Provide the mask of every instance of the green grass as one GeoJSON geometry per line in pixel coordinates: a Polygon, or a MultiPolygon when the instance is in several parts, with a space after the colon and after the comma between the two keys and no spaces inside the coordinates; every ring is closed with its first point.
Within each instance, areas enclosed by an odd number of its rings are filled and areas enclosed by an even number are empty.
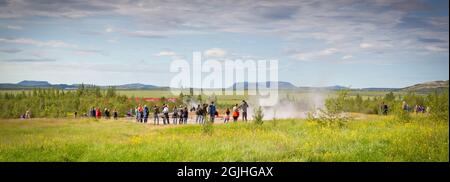
{"type": "Polygon", "coordinates": [[[449,130],[448,122],[433,122],[422,116],[415,116],[411,122],[407,123],[393,122],[390,116],[368,116],[363,119],[349,122],[346,128],[328,127],[322,127],[315,123],[299,119],[277,120],[276,125],[271,121],[266,122],[261,126],[243,123],[215,124],[212,135],[202,134],[202,127],[197,125],[177,126],[161,126],[145,125],[123,120],[116,121],[110,120],[104,120],[96,121],[88,119],[62,119],[0,120],[0,161],[444,161],[449,162],[449,130]]]}

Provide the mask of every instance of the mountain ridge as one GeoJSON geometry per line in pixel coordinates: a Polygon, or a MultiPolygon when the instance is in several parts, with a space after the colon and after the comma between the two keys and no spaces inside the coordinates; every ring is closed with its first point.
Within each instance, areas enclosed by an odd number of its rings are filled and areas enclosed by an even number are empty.
{"type": "MultiPolygon", "coordinates": [[[[435,81],[431,81],[419,83],[409,86],[401,88],[377,88],[373,87],[365,88],[354,89],[347,87],[338,85],[330,86],[319,87],[297,86],[289,82],[283,81],[278,81],[278,88],[281,89],[311,90],[339,90],[348,89],[366,91],[405,91],[428,92],[438,90],[444,90],[449,88],[449,80],[437,80],[435,81]]],[[[0,83],[0,89],[21,89],[44,88],[74,89],[76,89],[80,84],[52,84],[47,81],[42,81],[24,80],[17,83],[0,83]]],[[[98,86],[102,88],[113,87],[124,90],[129,89],[137,89],[135,90],[144,89],[165,89],[169,87],[138,83],[131,83],[127,84],[118,85],[102,86],[98,86]]],[[[275,83],[275,82],[266,81],[268,82],[237,82],[233,84],[230,88],[242,89],[249,88],[255,88],[265,84],[267,85],[265,87],[275,83]]]]}

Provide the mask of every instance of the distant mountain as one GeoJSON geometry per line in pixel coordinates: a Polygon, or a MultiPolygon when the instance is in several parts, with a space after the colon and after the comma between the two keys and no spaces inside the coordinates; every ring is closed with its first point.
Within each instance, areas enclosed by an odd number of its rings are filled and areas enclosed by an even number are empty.
{"type": "Polygon", "coordinates": [[[258,87],[266,88],[270,87],[275,84],[278,83],[278,88],[281,89],[294,89],[298,88],[294,85],[288,82],[279,81],[277,82],[271,82],[267,81],[269,82],[239,82],[232,85],[231,88],[239,89],[254,88],[260,88],[258,87]]]}
{"type": "Polygon", "coordinates": [[[364,91],[383,91],[387,92],[388,91],[397,91],[401,89],[397,88],[383,88],[372,87],[368,88],[362,88],[357,90],[364,91]]]}
{"type": "MultiPolygon", "coordinates": [[[[12,83],[0,83],[0,89],[22,89],[43,88],[48,88],[69,89],[76,89],[81,84],[70,84],[72,85],[66,84],[50,84],[49,82],[45,81],[37,81],[25,80],[16,84],[12,83]]],[[[160,87],[152,85],[148,85],[137,83],[132,83],[134,84],[129,84],[119,85],[113,86],[119,89],[151,89],[160,88],[160,87]]],[[[102,88],[107,88],[111,86],[109,86],[99,86],[102,88]]]]}
{"type": "Polygon", "coordinates": [[[335,86],[319,87],[307,87],[303,86],[301,87],[297,87],[297,89],[302,90],[310,91],[314,91],[318,90],[316,91],[331,90],[337,90],[350,89],[350,88],[342,86],[336,85],[335,86]]]}
{"type": "Polygon", "coordinates": [[[19,84],[5,83],[0,83],[0,89],[19,89],[23,86],[17,85],[19,84]]]}
{"type": "Polygon", "coordinates": [[[445,80],[447,81],[434,81],[422,83],[416,84],[412,86],[406,87],[400,90],[405,91],[424,92],[436,91],[445,90],[449,88],[449,80],[445,80]]]}
{"type": "Polygon", "coordinates": [[[28,87],[48,87],[52,85],[49,82],[45,81],[35,81],[26,80],[22,81],[16,84],[18,85],[28,87]]]}
{"type": "MultiPolygon", "coordinates": [[[[307,87],[301,86],[303,87],[298,87],[289,82],[279,81],[278,82],[278,88],[281,89],[288,89],[307,90],[335,90],[350,89],[350,88],[342,86],[337,85],[333,86],[321,87],[307,87]]],[[[275,82],[257,82],[259,83],[251,82],[237,82],[239,83],[235,83],[231,88],[235,87],[237,89],[249,88],[250,85],[251,87],[250,88],[256,88],[256,86],[260,86],[260,85],[268,87],[269,86],[272,84],[277,83],[275,82]]]]}
{"type": "Polygon", "coordinates": [[[342,86],[336,85],[334,86],[324,87],[320,87],[328,90],[337,90],[350,89],[350,88],[342,86]]]}
{"type": "MultiPolygon", "coordinates": [[[[279,89],[304,90],[308,91],[312,91],[335,90],[350,89],[352,88],[337,85],[333,86],[321,87],[298,87],[289,82],[279,81],[277,82],[240,82],[233,84],[232,88],[241,89],[248,88],[267,87],[276,83],[277,83],[279,89]]],[[[422,92],[441,91],[449,89],[449,81],[448,80],[444,81],[434,81],[422,83],[417,84],[403,88],[369,88],[353,89],[351,90],[374,91],[403,91],[422,92]]],[[[25,80],[18,83],[0,83],[0,89],[21,89],[44,88],[73,89],[77,89],[80,84],[52,84],[46,81],[39,81],[25,80]]],[[[114,85],[115,89],[124,90],[154,89],[171,89],[168,87],[161,87],[157,86],[138,83],[131,83],[133,84],[114,85]]],[[[111,86],[99,86],[102,88],[107,88],[111,86]]]]}
{"type": "Polygon", "coordinates": [[[151,89],[158,88],[158,86],[151,85],[147,85],[138,83],[131,83],[133,84],[129,84],[119,85],[115,87],[118,89],[151,89]]]}

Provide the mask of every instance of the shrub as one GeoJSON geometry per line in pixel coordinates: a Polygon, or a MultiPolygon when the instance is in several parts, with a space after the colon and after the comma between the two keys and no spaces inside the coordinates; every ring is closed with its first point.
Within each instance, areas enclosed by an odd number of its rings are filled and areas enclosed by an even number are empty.
{"type": "Polygon", "coordinates": [[[448,90],[447,92],[439,93],[436,92],[427,96],[427,101],[429,117],[433,120],[440,121],[447,121],[449,120],[448,115],[449,117],[449,105],[448,90]]]}
{"type": "Polygon", "coordinates": [[[336,125],[340,127],[344,127],[351,118],[347,116],[344,112],[344,106],[346,102],[348,94],[348,91],[344,90],[338,93],[338,97],[336,98],[331,98],[327,99],[325,104],[326,108],[324,111],[324,109],[320,109],[313,114],[312,113],[308,113],[308,120],[317,122],[318,123],[323,126],[327,126],[336,125]]]}
{"type": "Polygon", "coordinates": [[[264,114],[263,114],[261,106],[257,107],[254,110],[253,119],[254,123],[258,125],[262,125],[263,124],[263,120],[264,114]]]}
{"type": "Polygon", "coordinates": [[[404,123],[408,122],[412,119],[409,112],[404,110],[400,108],[396,109],[394,109],[394,111],[395,121],[404,123]]]}
{"type": "Polygon", "coordinates": [[[213,124],[210,120],[205,118],[205,121],[203,125],[202,123],[202,133],[210,136],[211,135],[213,134],[213,124]]]}

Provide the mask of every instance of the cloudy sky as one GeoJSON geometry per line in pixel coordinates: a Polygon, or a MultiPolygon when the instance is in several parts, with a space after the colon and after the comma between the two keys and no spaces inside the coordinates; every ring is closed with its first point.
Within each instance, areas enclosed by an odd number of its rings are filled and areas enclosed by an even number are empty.
{"type": "Polygon", "coordinates": [[[426,1],[416,0],[335,0],[311,1],[307,0],[283,1],[240,1],[236,0],[188,1],[92,0],[0,0],[0,82],[18,82],[22,80],[46,80],[52,83],[90,83],[104,85],[131,83],[141,83],[159,85],[168,85],[174,74],[168,72],[171,60],[180,58],[191,60],[193,51],[200,51],[205,56],[221,59],[279,59],[279,79],[301,86],[341,85],[355,87],[401,87],[425,81],[449,79],[449,5],[447,0],[426,1]]]}

